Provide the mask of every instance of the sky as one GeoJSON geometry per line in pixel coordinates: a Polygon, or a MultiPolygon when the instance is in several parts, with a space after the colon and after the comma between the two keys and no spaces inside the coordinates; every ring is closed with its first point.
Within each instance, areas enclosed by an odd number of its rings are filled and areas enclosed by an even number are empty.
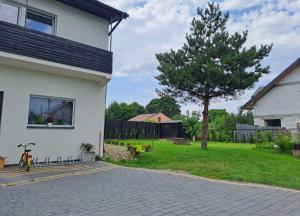
{"type": "MultiPolygon", "coordinates": [[[[196,11],[197,7],[204,8],[207,4],[207,0],[104,0],[103,2],[128,13],[130,17],[119,25],[113,36],[114,67],[113,78],[108,87],[107,105],[114,101],[130,103],[135,101],[145,106],[152,98],[157,98],[156,89],[160,88],[158,82],[154,77],[159,73],[157,70],[158,63],[155,57],[155,54],[169,51],[171,48],[176,49],[180,49],[185,41],[185,36],[189,29],[192,18],[196,15],[196,11]]],[[[266,44],[273,44],[273,49],[270,55],[262,63],[271,67],[271,73],[262,77],[253,89],[246,90],[244,94],[237,99],[230,101],[217,101],[211,104],[209,108],[225,109],[230,112],[237,112],[238,108],[250,99],[256,88],[266,85],[269,82],[292,63],[299,57],[300,43],[300,0],[218,0],[222,10],[230,12],[230,19],[227,26],[229,31],[232,32],[248,30],[249,34],[246,46],[266,44]]],[[[202,110],[201,104],[181,104],[182,113],[188,111],[197,111],[202,110]]]]}

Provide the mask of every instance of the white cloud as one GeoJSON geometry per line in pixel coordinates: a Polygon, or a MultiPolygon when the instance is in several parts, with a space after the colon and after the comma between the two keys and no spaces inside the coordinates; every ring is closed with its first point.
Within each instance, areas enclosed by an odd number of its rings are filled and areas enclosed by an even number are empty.
{"type": "MultiPolygon", "coordinates": [[[[185,35],[188,30],[192,18],[195,13],[198,6],[204,7],[207,1],[199,0],[106,0],[103,2],[128,12],[130,16],[127,20],[123,21],[114,33],[113,40],[114,61],[115,77],[126,77],[129,79],[152,79],[157,73],[157,62],[155,56],[156,53],[167,51],[173,48],[180,48],[185,40],[185,35]]],[[[299,56],[300,40],[300,0],[254,0],[250,1],[238,0],[219,0],[222,9],[231,11],[231,18],[228,24],[229,30],[233,32],[238,31],[249,30],[249,34],[247,46],[273,43],[274,47],[272,53],[263,63],[271,65],[272,73],[264,77],[256,86],[264,85],[273,78],[299,56]]],[[[216,105],[226,104],[226,108],[230,110],[236,110],[237,106],[241,106],[250,96],[253,90],[246,92],[241,99],[234,102],[219,103],[216,105]]]]}
{"type": "Polygon", "coordinates": [[[223,10],[240,10],[251,7],[256,6],[265,2],[268,2],[268,0],[253,0],[249,1],[245,0],[225,0],[219,4],[223,10]]]}

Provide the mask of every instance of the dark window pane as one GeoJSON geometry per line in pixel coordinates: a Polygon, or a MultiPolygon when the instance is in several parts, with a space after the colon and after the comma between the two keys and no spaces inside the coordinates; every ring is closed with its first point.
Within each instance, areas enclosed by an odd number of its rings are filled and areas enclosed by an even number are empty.
{"type": "Polygon", "coordinates": [[[28,11],[27,14],[26,22],[26,26],[27,28],[42,32],[50,34],[53,34],[54,30],[54,20],[53,18],[46,15],[40,15],[40,14],[28,11]]]}
{"type": "Polygon", "coordinates": [[[40,125],[44,125],[47,124],[47,121],[49,109],[49,98],[37,97],[32,96],[30,99],[30,107],[29,111],[28,124],[40,125]]]}
{"type": "Polygon", "coordinates": [[[0,2],[0,20],[14,24],[18,24],[18,22],[19,8],[15,6],[0,2]]]}
{"type": "Polygon", "coordinates": [[[51,99],[50,102],[50,110],[49,117],[50,117],[54,120],[53,124],[56,125],[72,125],[73,106],[73,102],[72,100],[60,99],[51,99]]]}
{"type": "Polygon", "coordinates": [[[270,120],[265,120],[267,126],[277,127],[281,127],[281,120],[279,119],[272,119],[270,120]]]}

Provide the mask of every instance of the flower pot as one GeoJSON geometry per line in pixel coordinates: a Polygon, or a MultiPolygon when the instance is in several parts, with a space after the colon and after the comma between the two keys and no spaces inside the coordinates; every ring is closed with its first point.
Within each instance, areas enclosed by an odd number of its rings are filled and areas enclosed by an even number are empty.
{"type": "Polygon", "coordinates": [[[300,156],[300,144],[294,144],[293,147],[292,152],[293,156],[300,156]]]}
{"type": "Polygon", "coordinates": [[[91,162],[95,161],[96,155],[96,153],[92,151],[90,152],[86,151],[82,153],[82,161],[85,162],[91,162]]]}
{"type": "Polygon", "coordinates": [[[53,126],[53,123],[47,123],[48,128],[49,127],[53,126]]]}
{"type": "Polygon", "coordinates": [[[0,169],[1,171],[4,167],[5,163],[5,158],[4,157],[0,157],[0,169]]]}

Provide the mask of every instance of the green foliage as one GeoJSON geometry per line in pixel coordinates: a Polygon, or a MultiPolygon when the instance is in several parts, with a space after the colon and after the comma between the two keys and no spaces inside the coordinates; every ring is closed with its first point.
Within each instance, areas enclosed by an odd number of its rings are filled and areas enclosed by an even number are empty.
{"type": "Polygon", "coordinates": [[[292,140],[293,142],[291,134],[287,132],[281,132],[283,133],[278,133],[276,137],[275,138],[274,142],[276,145],[278,151],[284,153],[290,153],[293,145],[292,140]]]}
{"type": "Polygon", "coordinates": [[[200,135],[201,124],[200,119],[200,114],[196,112],[193,112],[191,116],[192,117],[185,117],[182,122],[185,130],[187,134],[189,134],[192,139],[196,138],[194,137],[199,137],[200,135]]]}
{"type": "Polygon", "coordinates": [[[139,144],[135,144],[135,145],[128,144],[128,151],[130,151],[130,152],[133,157],[137,157],[144,153],[143,146],[139,144]]]}
{"type": "Polygon", "coordinates": [[[295,134],[294,137],[294,143],[299,145],[300,143],[300,133],[299,132],[295,134]]]}
{"type": "MultiPolygon", "coordinates": [[[[253,114],[250,112],[243,112],[241,109],[237,114],[233,113],[229,113],[224,109],[211,109],[208,116],[209,118],[209,136],[210,140],[215,141],[233,141],[234,139],[234,132],[236,129],[236,124],[240,123],[241,124],[251,124],[253,121],[253,114]]],[[[246,143],[246,137],[244,137],[245,141],[246,143]]],[[[253,142],[254,144],[254,139],[253,142]]]]}
{"type": "MultiPolygon", "coordinates": [[[[222,98],[233,99],[243,93],[245,89],[251,88],[259,79],[264,74],[269,73],[269,67],[263,67],[260,62],[270,53],[272,46],[262,44],[260,48],[254,46],[247,48],[245,45],[248,35],[247,31],[240,33],[236,32],[232,34],[226,29],[227,23],[229,19],[229,13],[223,13],[219,6],[213,3],[209,3],[207,8],[203,9],[198,9],[197,13],[198,17],[194,18],[191,24],[190,33],[187,34],[185,43],[182,48],[176,51],[172,49],[168,52],[155,55],[159,63],[158,69],[160,73],[156,78],[163,87],[159,94],[169,96],[180,99],[185,102],[202,103],[204,106],[203,122],[203,127],[205,134],[204,138],[206,139],[207,120],[208,118],[207,108],[212,100],[218,98],[222,98]]],[[[202,140],[203,147],[205,147],[207,140],[202,140]]]]}
{"type": "Polygon", "coordinates": [[[150,152],[152,149],[152,145],[148,144],[147,144],[145,145],[144,146],[145,152],[150,152]]]}
{"type": "Polygon", "coordinates": [[[144,107],[136,102],[130,103],[132,104],[123,103],[119,103],[115,101],[113,102],[112,102],[106,111],[106,119],[109,120],[128,120],[140,114],[142,114],[146,113],[146,111],[144,107]]]}
{"type": "Polygon", "coordinates": [[[180,107],[174,99],[170,97],[162,97],[160,98],[151,100],[149,104],[146,107],[147,112],[150,113],[162,113],[166,115],[171,118],[172,118],[175,116],[180,115],[181,111],[180,112],[180,107]]]}
{"type": "Polygon", "coordinates": [[[257,149],[274,149],[274,144],[272,134],[272,132],[266,131],[258,131],[257,135],[256,136],[256,141],[255,145],[257,149]]]}
{"type": "Polygon", "coordinates": [[[81,149],[87,152],[89,152],[93,150],[94,149],[94,145],[93,145],[89,143],[82,143],[80,147],[81,149]]]}

